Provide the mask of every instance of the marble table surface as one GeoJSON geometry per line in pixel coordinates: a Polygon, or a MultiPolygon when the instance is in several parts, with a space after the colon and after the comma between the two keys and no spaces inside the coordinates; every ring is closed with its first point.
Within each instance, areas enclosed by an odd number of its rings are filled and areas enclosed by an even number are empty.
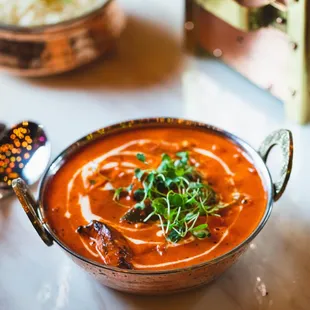
{"type": "MultiPolygon", "coordinates": [[[[183,12],[183,0],[121,0],[128,15],[128,26],[121,40],[117,55],[76,72],[57,77],[41,79],[22,79],[0,74],[0,120],[12,124],[24,119],[34,120],[44,125],[52,143],[54,157],[71,142],[91,131],[103,126],[126,119],[151,116],[172,116],[189,118],[217,125],[238,135],[257,147],[268,133],[279,128],[288,128],[292,130],[295,142],[295,156],[292,177],[283,198],[275,205],[270,220],[240,261],[215,282],[202,288],[184,294],[161,297],[145,297],[123,294],[101,286],[79,268],[56,246],[48,248],[39,239],[15,197],[0,201],[0,310],[71,310],[165,309],[264,310],[268,309],[285,310],[310,310],[310,200],[309,195],[310,173],[309,161],[310,155],[310,127],[292,124],[285,119],[281,102],[253,86],[237,74],[214,60],[191,60],[182,53],[181,45],[183,12]]],[[[279,153],[275,152],[271,156],[270,167],[275,177],[278,172],[275,168],[279,160],[279,153]]]]}

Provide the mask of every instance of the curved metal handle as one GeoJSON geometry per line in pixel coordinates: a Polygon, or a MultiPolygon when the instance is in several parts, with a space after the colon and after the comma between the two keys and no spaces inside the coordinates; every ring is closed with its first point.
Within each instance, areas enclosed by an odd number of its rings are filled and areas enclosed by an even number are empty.
{"type": "Polygon", "coordinates": [[[53,240],[49,233],[45,229],[41,220],[39,219],[37,211],[38,207],[37,203],[34,198],[27,185],[20,177],[12,181],[12,187],[29,219],[39,235],[46,245],[50,246],[53,244],[53,240]]]}
{"type": "Polygon", "coordinates": [[[283,157],[283,164],[281,169],[280,176],[279,180],[273,183],[274,187],[274,201],[277,201],[282,195],[286,187],[290,177],[292,167],[293,157],[293,139],[292,134],[289,130],[281,129],[274,132],[267,136],[261,145],[258,152],[265,162],[267,161],[268,155],[271,149],[275,146],[279,146],[281,149],[283,157]]]}

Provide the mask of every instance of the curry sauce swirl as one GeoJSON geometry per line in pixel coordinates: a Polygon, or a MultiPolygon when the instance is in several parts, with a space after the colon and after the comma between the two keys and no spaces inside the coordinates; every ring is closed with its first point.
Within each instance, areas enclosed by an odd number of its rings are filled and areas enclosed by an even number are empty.
{"type": "Polygon", "coordinates": [[[247,238],[256,227],[265,212],[266,194],[259,174],[246,154],[232,142],[222,137],[202,131],[177,128],[150,128],[130,131],[109,136],[88,146],[69,160],[56,174],[51,183],[47,196],[46,218],[62,242],[81,255],[101,263],[114,265],[124,268],[151,270],[159,270],[183,267],[202,262],[224,254],[247,238]],[[115,200],[115,190],[130,185],[135,177],[135,169],[145,169],[145,164],[137,158],[137,154],[144,154],[147,159],[148,169],[155,169],[160,165],[163,153],[173,157],[177,152],[188,151],[192,164],[219,195],[222,202],[227,203],[233,200],[237,202],[221,211],[219,216],[208,216],[203,220],[207,221],[210,237],[200,240],[189,234],[176,243],[168,241],[157,221],[130,223],[121,219],[136,203],[132,195],[126,193],[119,201],[115,200]],[[77,232],[78,227],[87,227],[91,222],[93,225],[89,239],[77,232]],[[118,254],[117,263],[112,258],[118,254]],[[110,255],[111,251],[117,254],[110,255]]]}

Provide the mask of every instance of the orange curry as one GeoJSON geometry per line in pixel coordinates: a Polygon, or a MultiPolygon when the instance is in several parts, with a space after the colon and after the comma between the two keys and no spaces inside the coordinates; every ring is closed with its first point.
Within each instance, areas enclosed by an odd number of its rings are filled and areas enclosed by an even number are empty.
{"type": "Polygon", "coordinates": [[[102,139],[92,143],[80,151],[61,167],[50,183],[45,199],[45,214],[46,220],[60,241],[81,256],[100,263],[127,269],[160,270],[179,268],[204,262],[224,254],[243,242],[257,227],[265,212],[267,196],[260,175],[247,155],[231,141],[223,137],[197,129],[156,127],[131,130],[106,136],[102,139]]]}

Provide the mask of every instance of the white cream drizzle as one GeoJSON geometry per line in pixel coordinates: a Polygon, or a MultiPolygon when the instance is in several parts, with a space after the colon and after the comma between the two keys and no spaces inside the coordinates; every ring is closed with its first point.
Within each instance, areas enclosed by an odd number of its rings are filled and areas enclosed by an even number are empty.
{"type": "Polygon", "coordinates": [[[104,220],[102,218],[92,213],[90,204],[89,197],[87,196],[79,195],[79,203],[81,207],[82,215],[86,222],[87,223],[91,222],[93,220],[100,221],[104,220]]]}
{"type": "MultiPolygon", "coordinates": [[[[119,166],[124,167],[133,168],[137,168],[137,165],[134,164],[129,162],[120,162],[122,163],[114,162],[110,162],[106,164],[101,167],[101,170],[109,170],[119,166]]],[[[137,154],[136,152],[135,154],[137,154]]]]}
{"type": "Polygon", "coordinates": [[[137,168],[137,165],[134,164],[129,162],[122,162],[121,165],[123,167],[133,168],[137,168]]]}
{"type": "MultiPolygon", "coordinates": [[[[126,236],[125,238],[129,241],[135,244],[136,245],[146,244],[153,245],[162,245],[165,243],[162,241],[157,241],[159,242],[153,241],[146,241],[138,239],[136,239],[126,236]]],[[[167,244],[167,248],[172,247],[177,247],[194,241],[196,239],[192,236],[190,236],[190,237],[178,243],[169,243],[167,244]]]]}
{"type": "Polygon", "coordinates": [[[101,169],[104,170],[109,170],[118,166],[119,165],[118,162],[110,162],[108,163],[104,165],[103,165],[101,169]]]}
{"type": "Polygon", "coordinates": [[[73,180],[75,180],[77,176],[81,173],[85,188],[87,187],[87,181],[90,176],[95,173],[97,168],[99,164],[106,160],[108,158],[113,156],[118,155],[125,149],[133,145],[135,145],[139,143],[139,142],[143,144],[148,143],[151,141],[146,139],[141,139],[139,140],[133,140],[111,150],[103,155],[100,156],[96,158],[90,162],[85,164],[85,165],[78,169],[74,176],[73,175],[73,180]]]}
{"type": "Polygon", "coordinates": [[[176,247],[186,244],[190,243],[194,241],[195,241],[195,237],[193,236],[191,236],[187,238],[182,240],[177,243],[169,243],[167,247],[176,247]]]}
{"type": "Polygon", "coordinates": [[[91,253],[93,256],[98,257],[99,257],[99,254],[98,253],[93,251],[90,247],[88,243],[86,242],[81,238],[81,240],[83,244],[90,254],[91,253]]]}
{"type": "Polygon", "coordinates": [[[66,206],[66,211],[64,215],[65,217],[69,218],[71,217],[71,213],[69,211],[68,207],[70,204],[70,197],[71,191],[73,187],[73,183],[75,178],[76,172],[73,177],[69,182],[67,188],[67,195],[66,199],[67,197],[66,206]]]}
{"type": "Polygon", "coordinates": [[[107,264],[106,258],[101,252],[98,248],[98,246],[96,243],[96,248],[97,252],[101,258],[103,260],[104,264],[107,264]]]}
{"type": "Polygon", "coordinates": [[[211,158],[215,160],[220,163],[222,167],[223,167],[226,173],[233,176],[234,174],[230,169],[226,163],[219,157],[212,152],[207,150],[195,147],[196,148],[193,148],[194,151],[200,154],[211,158]]]}
{"type": "Polygon", "coordinates": [[[164,243],[162,242],[146,241],[138,239],[130,238],[132,237],[125,236],[126,239],[131,242],[137,245],[144,244],[149,244],[160,245],[164,243]]]}
{"type": "Polygon", "coordinates": [[[114,188],[110,182],[107,182],[104,186],[100,188],[101,190],[106,191],[114,190],[114,188]]]}
{"type": "Polygon", "coordinates": [[[83,182],[85,188],[87,188],[87,181],[89,176],[93,175],[99,163],[102,162],[109,157],[117,154],[123,150],[133,145],[141,143],[143,141],[147,143],[151,141],[149,140],[134,140],[127,143],[126,143],[119,147],[113,149],[103,155],[98,157],[94,160],[84,165],[76,171],[71,179],[68,183],[67,190],[67,212],[69,212],[70,199],[70,195],[73,187],[73,185],[77,177],[81,174],[83,182]]]}
{"type": "Polygon", "coordinates": [[[239,212],[232,224],[231,224],[223,234],[219,242],[209,249],[204,252],[188,258],[182,259],[176,261],[149,265],[134,263],[135,268],[152,269],[157,268],[161,268],[169,266],[186,262],[189,262],[193,260],[204,256],[208,254],[219,246],[224,240],[228,235],[230,229],[235,223],[239,217],[241,210],[242,212],[243,207],[241,204],[239,207],[239,212]]]}
{"type": "Polygon", "coordinates": [[[120,152],[120,153],[116,155],[120,155],[131,156],[135,157],[137,153],[140,153],[137,151],[122,151],[124,152],[120,152]]]}
{"type": "MultiPolygon", "coordinates": [[[[83,182],[85,188],[87,188],[88,184],[88,179],[94,174],[96,170],[94,170],[93,165],[93,163],[91,163],[91,166],[89,166],[82,170],[81,174],[83,182]]],[[[78,177],[78,174],[77,175],[78,177]]]]}
{"type": "Polygon", "coordinates": [[[148,269],[161,268],[177,264],[185,262],[188,262],[194,259],[202,257],[206,255],[218,247],[219,244],[225,239],[229,232],[226,230],[219,242],[212,247],[206,251],[197,255],[187,258],[178,260],[176,261],[150,265],[134,263],[134,267],[142,269],[141,268],[145,269],[146,268],[148,269]]]}
{"type": "MultiPolygon", "coordinates": [[[[96,171],[99,164],[111,157],[118,155],[135,156],[139,151],[124,151],[125,149],[134,145],[143,145],[154,141],[147,139],[140,139],[131,141],[111,150],[103,155],[96,158],[78,169],[68,184],[67,191],[67,210],[64,215],[71,218],[71,214],[69,208],[70,195],[75,181],[80,174],[85,188],[89,187],[88,180],[96,171]]],[[[115,224],[98,216],[92,212],[89,197],[81,195],[79,197],[79,203],[82,215],[86,223],[88,223],[93,220],[101,221],[117,229],[122,232],[127,231],[135,232],[138,229],[115,224]]],[[[234,221],[225,232],[217,244],[206,251],[195,256],[184,259],[181,259],[177,261],[150,265],[144,265],[136,263],[133,265],[137,268],[147,268],[151,269],[158,268],[162,268],[184,262],[188,262],[197,258],[203,257],[218,247],[228,235],[230,227],[234,224],[239,216],[242,209],[240,205],[239,212],[234,221]]],[[[223,160],[212,152],[207,150],[195,147],[193,150],[195,152],[215,160],[220,164],[228,175],[234,176],[234,174],[223,160]]],[[[137,166],[128,162],[121,162],[121,165],[117,162],[109,162],[101,167],[102,170],[106,170],[116,168],[120,166],[134,169],[126,169],[126,173],[132,173],[137,166]]],[[[151,242],[132,238],[124,235],[125,238],[136,245],[150,244],[159,245],[163,244],[163,242],[151,242]]],[[[168,247],[174,247],[194,241],[195,237],[191,237],[178,244],[168,244],[168,247]]],[[[99,254],[105,262],[105,258],[100,254],[94,252],[89,247],[81,238],[84,245],[91,255],[98,257],[99,254]]],[[[113,188],[112,184],[108,182],[100,190],[112,190],[113,188]]],[[[177,147],[177,144],[172,144],[161,140],[162,145],[173,146],[177,147]]],[[[146,227],[144,228],[139,228],[139,230],[148,230],[153,227],[146,227]]],[[[160,237],[159,233],[156,234],[160,237]]]]}
{"type": "Polygon", "coordinates": [[[160,230],[156,232],[156,234],[158,237],[162,237],[164,234],[162,230],[160,230]]]}

